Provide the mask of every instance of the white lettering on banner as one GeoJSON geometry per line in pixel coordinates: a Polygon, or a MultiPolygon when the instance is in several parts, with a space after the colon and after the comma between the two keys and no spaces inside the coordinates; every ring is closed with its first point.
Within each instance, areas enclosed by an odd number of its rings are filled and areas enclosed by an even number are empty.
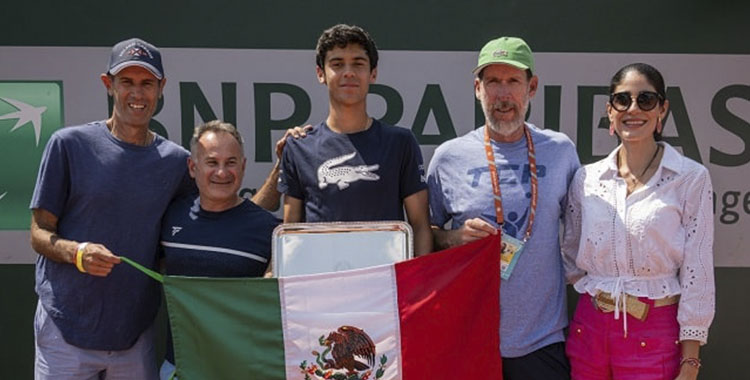
{"type": "MultiPolygon", "coordinates": [[[[664,129],[664,138],[688,156],[703,163],[710,171],[716,195],[714,205],[716,228],[715,249],[717,266],[750,267],[750,244],[745,236],[750,229],[750,188],[746,185],[750,171],[750,82],[747,75],[750,55],[566,53],[536,53],[536,62],[541,87],[532,101],[529,121],[537,125],[562,131],[574,139],[583,162],[590,162],[607,154],[617,143],[608,134],[604,108],[611,75],[623,65],[634,62],[646,62],[658,68],[665,75],[671,107],[664,129]]],[[[182,144],[194,125],[214,117],[234,122],[245,138],[248,161],[243,192],[248,195],[261,185],[272,165],[274,144],[286,128],[298,123],[317,123],[327,115],[327,90],[317,82],[314,72],[314,52],[299,50],[243,50],[166,48],[162,50],[167,80],[163,107],[153,118],[171,139],[182,144]]],[[[378,69],[378,86],[372,87],[369,99],[370,115],[412,129],[420,142],[427,163],[438,144],[446,139],[468,133],[483,118],[475,103],[471,71],[476,61],[476,52],[382,51],[378,69]]],[[[98,76],[104,69],[110,49],[85,47],[0,47],[0,79],[5,80],[54,80],[63,82],[66,124],[73,125],[107,117],[108,104],[106,94],[98,76]]],[[[9,244],[6,240],[17,238],[17,233],[0,230],[0,263],[32,263],[35,255],[30,248],[6,252],[6,247],[25,246],[29,244],[9,244]]],[[[7,179],[0,179],[0,189],[7,179]]]]}

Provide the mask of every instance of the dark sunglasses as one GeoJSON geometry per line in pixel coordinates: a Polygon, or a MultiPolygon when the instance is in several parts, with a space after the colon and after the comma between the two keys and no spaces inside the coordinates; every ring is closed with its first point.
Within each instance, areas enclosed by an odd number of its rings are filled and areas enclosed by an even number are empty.
{"type": "MultiPolygon", "coordinates": [[[[663,99],[661,95],[655,92],[649,91],[642,91],[634,98],[639,108],[644,111],[649,111],[655,108],[663,99]]],[[[609,102],[614,109],[621,112],[627,111],[632,106],[633,98],[629,92],[618,92],[620,93],[611,94],[610,97],[609,102]]]]}

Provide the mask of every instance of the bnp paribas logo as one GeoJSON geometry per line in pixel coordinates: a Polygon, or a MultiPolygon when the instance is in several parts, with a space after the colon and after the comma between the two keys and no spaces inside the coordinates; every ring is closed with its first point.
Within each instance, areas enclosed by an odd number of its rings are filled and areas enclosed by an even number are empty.
{"type": "Polygon", "coordinates": [[[63,125],[63,101],[62,82],[54,81],[0,81],[0,230],[20,230],[29,228],[30,218],[29,204],[35,183],[39,165],[44,148],[52,133],[63,125]]]}

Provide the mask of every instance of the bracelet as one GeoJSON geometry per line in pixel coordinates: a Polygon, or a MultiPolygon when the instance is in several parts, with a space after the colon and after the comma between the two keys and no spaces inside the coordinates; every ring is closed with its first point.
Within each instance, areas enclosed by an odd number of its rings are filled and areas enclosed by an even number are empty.
{"type": "Polygon", "coordinates": [[[83,242],[78,245],[75,258],[75,264],[78,270],[83,273],[87,273],[83,265],[82,258],[83,260],[83,252],[86,247],[89,243],[87,242],[83,242]]]}
{"type": "Polygon", "coordinates": [[[699,358],[691,357],[685,357],[687,358],[682,358],[680,362],[680,367],[684,364],[686,363],[693,367],[697,369],[700,369],[702,365],[701,361],[699,358]]]}

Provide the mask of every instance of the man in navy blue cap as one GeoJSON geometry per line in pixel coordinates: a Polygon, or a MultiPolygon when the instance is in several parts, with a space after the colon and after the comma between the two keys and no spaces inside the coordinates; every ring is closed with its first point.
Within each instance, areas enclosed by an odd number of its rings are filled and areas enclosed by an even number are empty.
{"type": "Polygon", "coordinates": [[[158,374],[153,342],[153,324],[160,302],[158,283],[120,262],[122,255],[155,270],[161,218],[170,201],[178,194],[195,190],[185,164],[189,154],[184,148],[151,132],[148,127],[166,82],[159,49],[144,41],[134,38],[119,43],[113,47],[107,71],[100,77],[114,104],[110,119],[61,129],[51,137],[45,149],[30,207],[32,211],[31,245],[39,254],[36,266],[36,291],[39,297],[34,323],[36,348],[35,379],[158,379],[158,374]]]}

